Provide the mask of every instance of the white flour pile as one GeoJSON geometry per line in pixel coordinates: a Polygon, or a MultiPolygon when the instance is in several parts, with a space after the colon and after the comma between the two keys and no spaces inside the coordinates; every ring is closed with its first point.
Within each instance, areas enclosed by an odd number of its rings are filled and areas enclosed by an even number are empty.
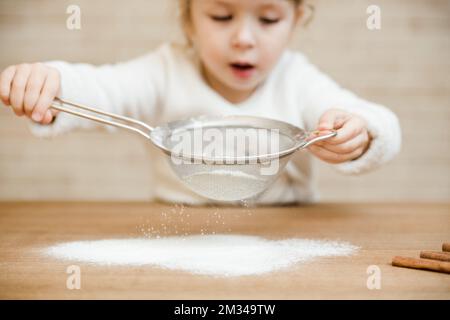
{"type": "Polygon", "coordinates": [[[181,270],[197,274],[219,276],[232,276],[255,275],[271,272],[291,265],[298,262],[305,262],[318,257],[337,256],[345,256],[354,253],[358,248],[348,243],[305,239],[269,240],[260,237],[237,235],[198,235],[185,237],[171,237],[156,239],[118,239],[91,241],[84,241],[64,243],[47,248],[44,252],[54,258],[105,265],[155,266],[175,270],[181,270]]]}

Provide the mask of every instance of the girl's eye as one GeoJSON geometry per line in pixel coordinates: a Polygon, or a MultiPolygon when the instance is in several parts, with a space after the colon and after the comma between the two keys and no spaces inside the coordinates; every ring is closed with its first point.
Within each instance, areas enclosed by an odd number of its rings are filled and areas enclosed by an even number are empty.
{"type": "Polygon", "coordinates": [[[261,17],[260,20],[263,24],[274,24],[278,22],[279,22],[280,19],[276,19],[270,18],[261,17]]]}
{"type": "Polygon", "coordinates": [[[224,22],[232,20],[232,15],[227,15],[219,16],[221,15],[215,16],[214,15],[210,17],[215,21],[224,22]]]}

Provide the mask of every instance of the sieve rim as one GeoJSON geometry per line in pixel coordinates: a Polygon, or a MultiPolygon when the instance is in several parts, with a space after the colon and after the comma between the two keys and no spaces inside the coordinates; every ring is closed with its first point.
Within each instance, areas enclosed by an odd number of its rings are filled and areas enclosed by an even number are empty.
{"type": "Polygon", "coordinates": [[[279,120],[255,116],[239,115],[209,116],[201,115],[203,116],[194,117],[184,120],[179,120],[171,122],[155,128],[151,133],[152,142],[160,149],[169,156],[186,161],[198,163],[229,165],[239,164],[264,163],[289,156],[307,143],[308,132],[305,130],[289,123],[279,120]],[[280,151],[255,155],[231,156],[208,156],[195,154],[177,153],[173,152],[164,142],[177,131],[208,128],[241,127],[247,128],[264,129],[269,130],[274,129],[278,129],[280,133],[292,140],[292,146],[280,151]]]}

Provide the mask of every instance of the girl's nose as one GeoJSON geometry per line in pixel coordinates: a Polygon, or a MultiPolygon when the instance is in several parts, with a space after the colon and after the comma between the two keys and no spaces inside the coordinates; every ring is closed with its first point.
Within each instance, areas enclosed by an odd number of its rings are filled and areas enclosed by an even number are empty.
{"type": "Polygon", "coordinates": [[[233,48],[244,49],[254,48],[256,42],[255,39],[255,35],[249,22],[244,21],[238,25],[233,34],[231,41],[233,48]]]}

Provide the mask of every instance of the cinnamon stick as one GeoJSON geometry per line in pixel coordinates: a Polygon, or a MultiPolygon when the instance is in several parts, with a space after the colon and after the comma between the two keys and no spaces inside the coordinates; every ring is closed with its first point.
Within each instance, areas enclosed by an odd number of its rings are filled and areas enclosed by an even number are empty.
{"type": "Polygon", "coordinates": [[[450,243],[443,243],[442,247],[442,251],[450,252],[450,243]]]}
{"type": "Polygon", "coordinates": [[[392,265],[394,266],[410,268],[428,270],[440,272],[445,273],[450,273],[450,262],[446,262],[434,260],[426,259],[421,259],[406,257],[395,256],[392,261],[392,265]]]}
{"type": "Polygon", "coordinates": [[[436,260],[445,261],[450,262],[450,252],[446,252],[430,251],[421,251],[420,255],[420,259],[421,258],[436,260]]]}

